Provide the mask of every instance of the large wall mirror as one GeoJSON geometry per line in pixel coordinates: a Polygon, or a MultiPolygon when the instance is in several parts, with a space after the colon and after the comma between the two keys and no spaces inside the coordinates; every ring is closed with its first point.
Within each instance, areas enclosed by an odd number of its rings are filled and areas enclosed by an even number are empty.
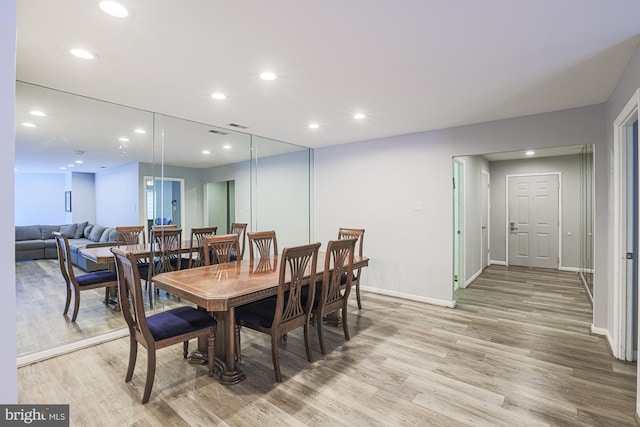
{"type": "MultiPolygon", "coordinates": [[[[17,81],[16,96],[15,226],[41,225],[63,225],[87,222],[110,227],[141,224],[148,228],[157,221],[171,221],[183,229],[183,239],[188,239],[192,227],[217,226],[219,233],[225,233],[232,222],[249,223],[248,230],[276,229],[280,246],[309,243],[311,229],[311,149],[253,135],[79,96],[17,81]],[[65,194],[71,195],[71,209],[66,209],[65,194]]],[[[47,351],[126,328],[121,314],[102,304],[104,292],[82,291],[80,311],[76,323],[62,315],[66,294],[57,259],[16,260],[17,324],[17,354],[21,356],[47,351]]],[[[160,298],[151,310],[163,310],[172,305],[171,298],[160,298]]]]}

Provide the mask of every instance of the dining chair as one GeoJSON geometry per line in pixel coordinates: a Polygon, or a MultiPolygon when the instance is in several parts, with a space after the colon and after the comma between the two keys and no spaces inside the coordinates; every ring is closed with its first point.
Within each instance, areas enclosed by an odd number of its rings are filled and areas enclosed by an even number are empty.
{"type": "Polygon", "coordinates": [[[239,258],[237,254],[238,260],[242,260],[244,255],[245,249],[245,239],[247,224],[245,223],[231,223],[231,229],[230,233],[238,234],[239,238],[239,248],[240,246],[239,258]]]}
{"type": "Polygon", "coordinates": [[[164,217],[159,217],[154,219],[156,220],[154,221],[155,225],[168,225],[172,224],[173,221],[172,218],[164,217]]]}
{"type": "Polygon", "coordinates": [[[116,226],[116,241],[118,245],[132,245],[141,244],[146,245],[146,235],[144,232],[144,226],[116,226]]]}
{"type": "MultiPolygon", "coordinates": [[[[322,280],[316,284],[315,297],[311,312],[317,325],[318,335],[322,354],[326,354],[323,332],[323,320],[328,314],[341,312],[343,329],[346,341],[350,339],[347,314],[348,300],[351,286],[345,286],[348,277],[353,277],[353,261],[356,239],[352,238],[329,241],[326,251],[325,262],[322,280]]],[[[311,298],[313,286],[309,286],[309,294],[307,298],[311,298]]]]}
{"type": "Polygon", "coordinates": [[[67,236],[63,233],[57,232],[52,232],[55,238],[60,269],[66,284],[67,291],[65,307],[63,315],[67,315],[70,307],[72,293],[74,297],[74,308],[71,323],[76,322],[79,310],[81,291],[100,288],[105,288],[105,304],[109,304],[109,293],[110,289],[117,287],[117,277],[115,273],[111,271],[100,271],[76,276],[74,272],[73,267],[70,248],[67,236]]]}
{"type": "Polygon", "coordinates": [[[206,336],[208,376],[213,376],[214,370],[215,341],[217,329],[217,321],[206,312],[190,306],[182,306],[148,316],[146,315],[141,282],[134,255],[113,246],[112,251],[115,257],[120,301],[128,301],[128,304],[122,304],[122,311],[129,329],[130,341],[129,359],[125,382],[131,381],[135,367],[137,357],[138,343],[147,349],[147,372],[142,400],[143,404],[148,402],[154,382],[156,367],[156,350],[183,342],[183,357],[187,358],[189,340],[206,336]]]}
{"type": "Polygon", "coordinates": [[[204,236],[203,240],[204,265],[221,264],[231,262],[233,253],[239,253],[239,249],[238,234],[232,234],[204,236]]]}
{"type": "Polygon", "coordinates": [[[153,306],[153,276],[160,273],[179,270],[187,264],[188,266],[188,260],[184,260],[181,255],[182,242],[181,241],[182,229],[176,228],[155,228],[151,230],[151,237],[150,241],[151,245],[150,260],[148,269],[140,269],[140,277],[144,279],[149,291],[149,305],[153,306]]]}
{"type": "MultiPolygon", "coordinates": [[[[356,238],[358,246],[358,254],[361,258],[363,255],[363,241],[365,229],[354,228],[350,228],[340,227],[339,230],[338,237],[339,239],[350,238],[356,238]]],[[[360,282],[362,269],[358,268],[357,272],[353,274],[351,286],[355,285],[358,309],[362,309],[360,287],[360,282]]]]}
{"type": "MultiPolygon", "coordinates": [[[[312,357],[309,336],[311,308],[314,297],[315,286],[308,287],[310,293],[305,305],[301,298],[301,291],[309,280],[304,278],[307,271],[316,271],[317,259],[320,242],[301,246],[285,248],[281,256],[277,292],[276,298],[272,297],[237,307],[235,311],[236,324],[267,334],[271,336],[272,359],[276,381],[281,382],[282,378],[279,360],[278,347],[279,338],[285,334],[299,327],[304,326],[304,336],[307,358],[311,363],[312,357]],[[284,291],[288,283],[288,289],[284,291]]],[[[239,354],[239,335],[236,334],[236,347],[239,354]]]]}
{"type": "Polygon", "coordinates": [[[188,268],[198,267],[204,265],[204,237],[207,236],[215,235],[217,231],[217,227],[203,227],[199,228],[192,228],[190,238],[190,255],[188,268]]]}
{"type": "Polygon", "coordinates": [[[267,257],[271,255],[271,249],[273,246],[273,255],[277,255],[278,251],[276,235],[275,231],[263,231],[261,232],[251,232],[247,233],[249,248],[250,261],[254,261],[254,247],[257,249],[258,257],[261,258],[267,257]]]}

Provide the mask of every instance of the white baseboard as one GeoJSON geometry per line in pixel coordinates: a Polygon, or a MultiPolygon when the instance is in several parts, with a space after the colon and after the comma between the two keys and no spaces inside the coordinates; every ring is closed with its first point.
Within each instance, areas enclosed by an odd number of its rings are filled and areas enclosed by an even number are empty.
{"type": "Polygon", "coordinates": [[[507,266],[506,261],[490,260],[489,265],[498,265],[507,266]]]}
{"type": "Polygon", "coordinates": [[[439,306],[450,308],[455,308],[456,305],[455,300],[449,301],[413,295],[400,292],[387,290],[365,286],[361,286],[361,290],[372,293],[388,296],[400,298],[413,301],[426,303],[439,306]]]}
{"type": "Polygon", "coordinates": [[[72,343],[67,344],[50,349],[38,352],[28,354],[17,357],[17,366],[18,368],[42,361],[78,350],[106,342],[124,337],[129,335],[129,329],[121,329],[72,343]]]}
{"type": "Polygon", "coordinates": [[[469,286],[482,272],[481,270],[477,272],[470,278],[465,282],[464,287],[465,288],[469,286]]]}
{"type": "Polygon", "coordinates": [[[578,273],[579,271],[580,273],[580,269],[576,267],[570,267],[560,266],[558,269],[561,271],[574,272],[578,273]]]}
{"type": "Polygon", "coordinates": [[[619,356],[615,354],[613,340],[610,334],[608,329],[595,327],[592,323],[591,328],[591,332],[595,335],[603,336],[607,341],[609,348],[614,356],[614,357],[618,357],[619,356]]]}

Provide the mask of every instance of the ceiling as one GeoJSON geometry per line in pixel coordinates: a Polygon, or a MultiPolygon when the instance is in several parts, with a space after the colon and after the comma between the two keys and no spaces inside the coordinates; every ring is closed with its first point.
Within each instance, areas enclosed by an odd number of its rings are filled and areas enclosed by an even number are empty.
{"type": "Polygon", "coordinates": [[[636,0],[542,0],[532,1],[492,0],[473,1],[465,0],[324,0],[248,0],[229,2],[206,0],[121,0],[131,13],[127,18],[114,18],[100,11],[97,0],[20,0],[17,4],[17,80],[233,130],[231,123],[247,126],[246,132],[313,148],[572,108],[606,102],[640,40],[640,2],[636,0]],[[67,52],[72,47],[84,47],[98,56],[92,61],[78,59],[67,52]],[[260,80],[259,73],[268,70],[278,74],[274,81],[260,80]],[[211,92],[224,92],[228,98],[221,101],[210,98],[211,92]],[[352,118],[356,112],[367,114],[362,120],[352,118]],[[309,129],[309,123],[318,123],[319,129],[309,129]]]}

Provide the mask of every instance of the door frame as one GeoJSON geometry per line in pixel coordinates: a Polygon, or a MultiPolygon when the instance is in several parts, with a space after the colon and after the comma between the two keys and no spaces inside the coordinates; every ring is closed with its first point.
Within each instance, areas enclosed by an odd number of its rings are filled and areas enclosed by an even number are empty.
{"type": "MultiPolygon", "coordinates": [[[[626,242],[627,236],[627,202],[626,198],[627,190],[626,145],[630,137],[629,132],[630,124],[639,119],[640,89],[637,89],[615,120],[613,125],[614,135],[613,158],[614,162],[613,185],[613,266],[610,279],[613,284],[613,332],[611,348],[616,358],[625,360],[626,350],[626,342],[627,294],[626,290],[627,278],[626,242]]],[[[597,296],[597,290],[594,285],[594,301],[597,296]]],[[[597,261],[597,257],[594,261],[594,270],[597,261]]]]}
{"type": "Polygon", "coordinates": [[[505,176],[506,183],[505,184],[505,243],[505,253],[506,265],[510,266],[509,259],[509,179],[513,177],[538,176],[551,175],[557,175],[559,188],[558,189],[558,270],[562,265],[562,216],[562,201],[563,197],[562,192],[562,173],[558,171],[559,172],[545,172],[535,173],[513,174],[509,174],[505,176]]]}
{"type": "Polygon", "coordinates": [[[452,274],[452,285],[455,292],[456,278],[456,272],[458,288],[466,288],[465,251],[465,227],[466,223],[465,218],[464,199],[465,183],[465,163],[463,159],[458,158],[454,158],[453,161],[454,198],[453,196],[454,230],[454,258],[454,262],[452,274]],[[456,182],[456,167],[459,171],[458,179],[456,182]]]}
{"type": "MultiPolygon", "coordinates": [[[[486,180],[487,184],[486,188],[482,189],[483,193],[482,197],[486,197],[486,212],[485,212],[487,221],[486,226],[486,248],[483,243],[482,235],[480,239],[481,251],[480,253],[481,257],[480,263],[481,271],[483,270],[491,264],[490,253],[490,246],[491,248],[490,239],[490,230],[491,232],[490,221],[491,218],[490,213],[491,208],[490,197],[490,172],[483,169],[481,171],[481,177],[486,176],[486,180]],[[484,266],[484,259],[486,255],[487,262],[484,266]]],[[[482,233],[482,228],[481,230],[481,235],[482,233]]]]}

